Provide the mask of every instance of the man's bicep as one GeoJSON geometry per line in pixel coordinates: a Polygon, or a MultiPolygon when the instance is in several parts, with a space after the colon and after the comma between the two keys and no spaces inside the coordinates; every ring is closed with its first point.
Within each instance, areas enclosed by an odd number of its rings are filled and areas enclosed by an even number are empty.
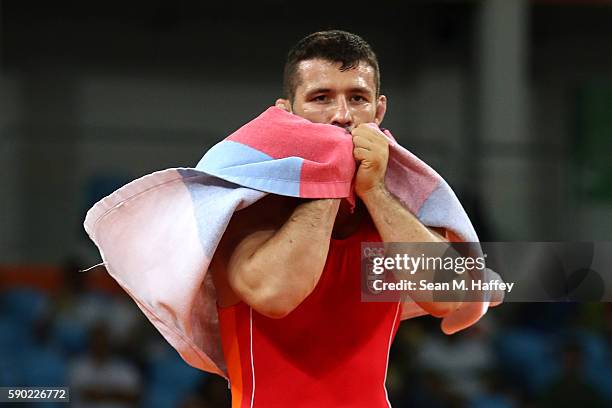
{"type": "Polygon", "coordinates": [[[217,302],[222,307],[230,306],[240,301],[245,301],[240,285],[241,273],[245,270],[244,265],[261,243],[265,242],[249,220],[253,217],[244,217],[243,214],[237,214],[232,219],[228,225],[215,251],[208,270],[211,272],[217,295],[217,302]]]}
{"type": "Polygon", "coordinates": [[[227,284],[240,300],[257,309],[260,300],[262,296],[262,292],[265,288],[265,276],[262,272],[260,266],[254,256],[259,249],[277,232],[273,230],[264,230],[262,231],[255,231],[234,242],[234,246],[226,252],[228,255],[226,269],[225,267],[227,284]]]}
{"type": "Polygon", "coordinates": [[[227,268],[228,279],[230,282],[240,280],[245,273],[249,272],[252,267],[253,255],[275,234],[275,230],[264,230],[262,231],[256,231],[247,235],[240,240],[236,242],[233,248],[229,252],[227,268]]]}

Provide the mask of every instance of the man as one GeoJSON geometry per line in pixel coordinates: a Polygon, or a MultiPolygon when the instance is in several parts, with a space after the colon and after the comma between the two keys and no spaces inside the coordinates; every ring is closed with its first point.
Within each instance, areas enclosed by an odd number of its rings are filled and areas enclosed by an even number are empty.
{"type": "MultiPolygon", "coordinates": [[[[387,98],[380,94],[380,77],[377,59],[367,42],[355,35],[340,30],[313,33],[300,41],[289,53],[284,72],[284,98],[276,100],[276,106],[313,122],[331,124],[344,128],[353,135],[353,155],[358,164],[353,189],[358,198],[356,210],[352,214],[346,200],[334,199],[306,200],[270,195],[234,215],[210,265],[216,289],[223,346],[232,390],[233,406],[276,407],[389,407],[385,384],[389,348],[399,324],[400,303],[360,303],[360,241],[405,242],[444,242],[444,231],[426,227],[387,191],[384,181],[388,158],[388,143],[384,134],[375,126],[382,123],[387,107],[387,98]]],[[[421,304],[429,313],[442,318],[455,310],[457,304],[445,303],[421,304]]]]}

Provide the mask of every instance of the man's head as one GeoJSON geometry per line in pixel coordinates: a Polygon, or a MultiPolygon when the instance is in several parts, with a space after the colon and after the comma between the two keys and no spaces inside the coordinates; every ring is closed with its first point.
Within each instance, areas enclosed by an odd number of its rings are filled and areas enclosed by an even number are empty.
{"type": "Polygon", "coordinates": [[[344,31],[333,30],[313,33],[298,42],[290,51],[285,65],[283,85],[285,97],[276,101],[276,106],[315,122],[333,124],[351,130],[359,124],[371,122],[381,123],[386,110],[386,97],[380,94],[380,76],[377,58],[368,43],[358,36],[344,31]]]}

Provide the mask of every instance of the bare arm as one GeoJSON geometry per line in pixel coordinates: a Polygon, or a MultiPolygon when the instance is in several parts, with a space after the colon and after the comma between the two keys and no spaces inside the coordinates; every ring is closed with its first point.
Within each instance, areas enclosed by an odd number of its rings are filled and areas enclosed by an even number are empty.
{"type": "MultiPolygon", "coordinates": [[[[236,228],[241,230],[237,238],[226,244],[227,262],[224,269],[228,285],[238,298],[248,304],[260,313],[269,317],[277,318],[284,317],[302,302],[312,291],[320,278],[327,256],[331,234],[340,199],[322,199],[309,201],[298,205],[287,218],[276,225],[269,225],[265,228],[258,227],[236,228]]],[[[254,219],[253,214],[245,215],[254,219]]]]}
{"type": "MultiPolygon", "coordinates": [[[[352,131],[354,147],[353,155],[360,163],[356,176],[355,187],[356,193],[365,203],[382,237],[384,242],[441,242],[446,241],[432,229],[421,224],[415,216],[403,208],[400,204],[384,187],[384,179],[388,158],[388,143],[386,137],[378,130],[366,125],[361,125],[352,131]]],[[[435,316],[443,317],[441,328],[447,335],[466,328],[478,321],[486,311],[489,305],[488,301],[471,301],[463,302],[417,302],[424,310],[435,316]]],[[[432,275],[426,271],[421,271],[426,273],[420,276],[431,281],[432,275]]],[[[462,292],[454,292],[453,299],[461,299],[462,292]]],[[[497,293],[498,300],[490,305],[498,305],[501,299],[497,293]]],[[[428,293],[422,292],[426,299],[432,299],[428,293]]],[[[469,279],[468,274],[462,274],[463,279],[469,279]]]]}
{"type": "MultiPolygon", "coordinates": [[[[405,242],[422,243],[448,242],[441,235],[421,223],[415,216],[402,206],[398,200],[392,195],[388,191],[383,185],[369,191],[361,196],[384,242],[407,243],[405,242]]],[[[431,314],[438,317],[446,316],[460,306],[460,301],[429,302],[425,299],[433,299],[434,292],[421,290],[415,301],[424,309],[431,314]]],[[[402,278],[416,281],[424,279],[430,282],[434,282],[434,270],[420,270],[415,274],[403,274],[402,278]]],[[[429,246],[423,249],[431,256],[441,256],[446,253],[446,246],[440,245],[437,247],[429,246]]],[[[460,299],[463,294],[458,291],[447,299],[460,299]]],[[[393,250],[391,247],[389,255],[393,256],[393,250]]]]}
{"type": "Polygon", "coordinates": [[[422,224],[415,216],[402,206],[400,202],[382,184],[362,194],[361,198],[365,204],[384,242],[446,242],[445,239],[433,230],[422,224]]]}
{"type": "MultiPolygon", "coordinates": [[[[356,176],[355,190],[366,206],[375,224],[383,242],[412,242],[417,243],[440,242],[447,242],[444,238],[435,231],[425,226],[393,196],[389,192],[385,187],[384,180],[388,159],[388,142],[384,135],[379,131],[367,125],[362,125],[353,130],[354,156],[360,163],[356,176]]],[[[462,302],[439,302],[421,301],[425,299],[433,299],[433,293],[421,290],[417,303],[430,314],[440,317],[445,316],[457,309],[462,302]]],[[[432,283],[434,271],[421,270],[417,274],[405,276],[408,280],[426,279],[432,283]]],[[[440,246],[440,256],[444,251],[444,247],[440,246]]]]}

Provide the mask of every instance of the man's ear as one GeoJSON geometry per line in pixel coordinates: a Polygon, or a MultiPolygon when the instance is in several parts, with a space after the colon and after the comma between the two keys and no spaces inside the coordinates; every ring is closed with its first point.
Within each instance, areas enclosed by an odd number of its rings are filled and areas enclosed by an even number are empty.
{"type": "Polygon", "coordinates": [[[288,112],[292,113],[291,104],[289,100],[287,99],[282,99],[280,98],[276,100],[275,105],[275,106],[288,112]]]}
{"type": "Polygon", "coordinates": [[[377,101],[375,119],[375,123],[380,126],[384,118],[387,108],[387,99],[385,95],[380,95],[377,101]]]}

